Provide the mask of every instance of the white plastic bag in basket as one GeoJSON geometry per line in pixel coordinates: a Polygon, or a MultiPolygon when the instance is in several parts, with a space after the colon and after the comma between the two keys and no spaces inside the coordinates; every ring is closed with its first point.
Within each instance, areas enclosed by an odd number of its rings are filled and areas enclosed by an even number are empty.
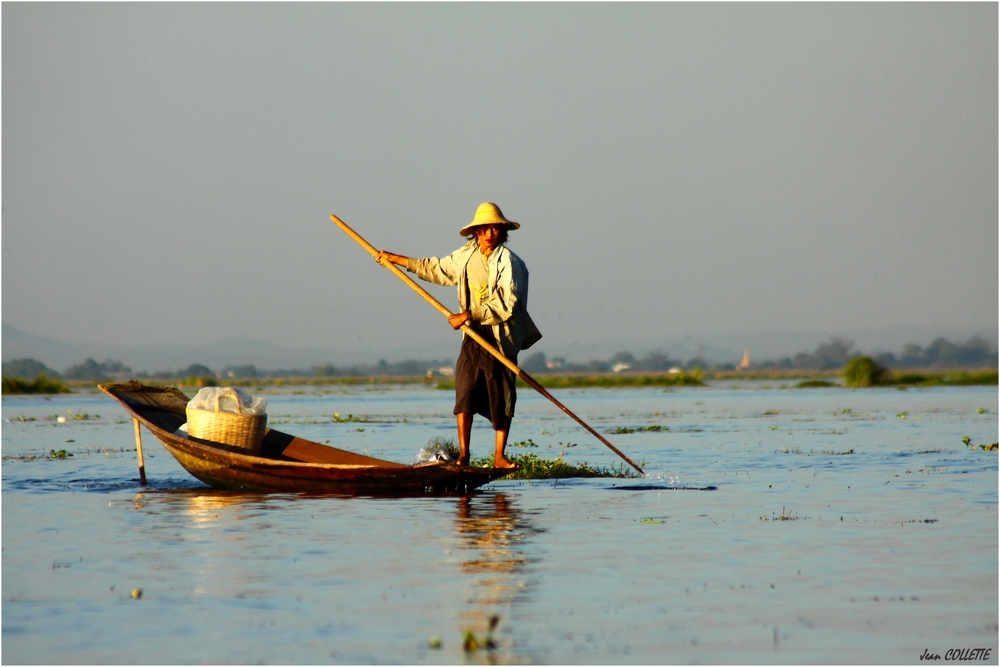
{"type": "Polygon", "coordinates": [[[208,410],[212,412],[221,411],[252,416],[266,415],[267,401],[262,397],[253,397],[236,388],[228,387],[203,387],[198,393],[186,406],[190,409],[208,410]],[[239,410],[231,395],[235,393],[239,400],[239,410]]]}

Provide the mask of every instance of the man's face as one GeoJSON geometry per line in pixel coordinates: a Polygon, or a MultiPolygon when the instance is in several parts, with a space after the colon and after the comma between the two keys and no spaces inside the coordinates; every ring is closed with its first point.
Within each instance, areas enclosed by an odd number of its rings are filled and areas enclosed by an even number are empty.
{"type": "Polygon", "coordinates": [[[487,226],[477,227],[475,231],[480,248],[488,252],[492,251],[497,245],[502,228],[498,225],[485,225],[487,226]]]}

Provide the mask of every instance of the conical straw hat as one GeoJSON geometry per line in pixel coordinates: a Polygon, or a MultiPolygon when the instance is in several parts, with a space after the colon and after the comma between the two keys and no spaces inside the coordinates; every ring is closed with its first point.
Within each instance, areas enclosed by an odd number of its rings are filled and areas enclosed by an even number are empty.
{"type": "Polygon", "coordinates": [[[490,202],[485,202],[478,207],[473,221],[460,230],[460,235],[465,236],[469,235],[475,227],[490,225],[505,225],[510,229],[519,229],[519,223],[511,221],[505,218],[497,205],[490,202]]]}

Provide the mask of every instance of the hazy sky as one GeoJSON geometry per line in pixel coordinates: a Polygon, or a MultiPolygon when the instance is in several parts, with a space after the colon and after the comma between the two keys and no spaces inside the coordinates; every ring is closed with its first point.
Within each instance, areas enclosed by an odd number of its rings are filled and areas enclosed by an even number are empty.
{"type": "MultiPolygon", "coordinates": [[[[998,319],[998,4],[426,4],[2,4],[2,316],[5,323],[54,339],[83,342],[200,344],[242,335],[289,347],[389,349],[453,339],[447,322],[328,221],[334,212],[378,247],[413,256],[445,255],[463,243],[458,233],[482,201],[492,200],[521,225],[509,244],[531,271],[530,311],[549,346],[614,339],[669,340],[741,332],[841,331],[911,327],[996,331],[998,319]]],[[[445,305],[455,308],[454,289],[432,288],[445,305]]]]}

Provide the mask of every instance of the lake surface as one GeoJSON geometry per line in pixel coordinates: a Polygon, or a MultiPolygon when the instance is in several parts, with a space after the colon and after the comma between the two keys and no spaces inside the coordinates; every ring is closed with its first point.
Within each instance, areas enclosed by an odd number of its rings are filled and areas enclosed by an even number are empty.
{"type": "MultiPolygon", "coordinates": [[[[2,399],[2,659],[5,664],[179,663],[634,664],[663,663],[919,663],[925,652],[945,657],[951,649],[990,648],[987,664],[998,664],[998,454],[965,446],[998,441],[997,387],[910,389],[792,389],[779,383],[725,382],[702,388],[558,390],[554,395],[647,470],[645,478],[494,483],[467,497],[371,498],[226,493],[211,490],[188,475],[144,429],[148,487],[139,486],[131,419],[117,403],[100,393],[2,399]],[[482,640],[495,615],[494,649],[463,650],[467,630],[482,640]]],[[[421,387],[263,388],[275,428],[343,448],[409,464],[431,437],[454,437],[453,393],[421,387]]],[[[511,439],[539,445],[508,450],[610,467],[616,456],[544,399],[521,389],[511,439]]],[[[473,457],[489,454],[493,432],[477,418],[472,441],[473,457]]]]}

